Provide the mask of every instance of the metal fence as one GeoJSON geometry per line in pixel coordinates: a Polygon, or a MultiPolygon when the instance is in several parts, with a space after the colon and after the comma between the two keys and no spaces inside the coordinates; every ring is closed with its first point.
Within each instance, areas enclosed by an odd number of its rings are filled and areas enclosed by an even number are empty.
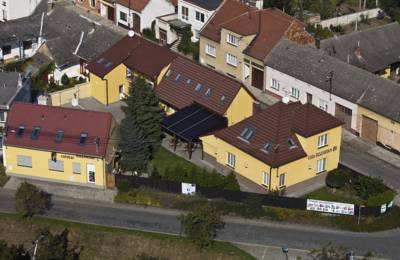
{"type": "MultiPolygon", "coordinates": [[[[228,190],[224,190],[219,188],[203,187],[196,185],[195,194],[202,196],[208,199],[224,199],[228,201],[243,203],[250,196],[257,197],[262,201],[262,205],[266,206],[293,209],[307,210],[308,200],[304,198],[296,198],[255,193],[228,190]]],[[[146,187],[155,189],[166,192],[178,194],[185,194],[186,192],[181,182],[170,181],[158,179],[123,175],[116,175],[116,183],[117,187],[122,184],[127,185],[132,188],[146,187]]],[[[392,202],[389,202],[381,206],[374,207],[370,207],[354,204],[354,214],[350,215],[368,215],[379,216],[389,211],[392,207],[392,202]]],[[[344,203],[329,202],[325,203],[321,202],[321,206],[330,207],[339,207],[344,203]]],[[[333,208],[331,212],[339,212],[339,210],[333,208]]],[[[317,210],[323,212],[327,212],[329,211],[317,210]]],[[[345,204],[349,206],[353,204],[345,204]]]]}

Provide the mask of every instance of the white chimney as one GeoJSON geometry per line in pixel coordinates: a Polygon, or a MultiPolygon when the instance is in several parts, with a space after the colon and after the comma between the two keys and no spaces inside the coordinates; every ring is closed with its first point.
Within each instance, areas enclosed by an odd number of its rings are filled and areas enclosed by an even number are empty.
{"type": "Polygon", "coordinates": [[[282,102],[285,104],[288,104],[290,102],[290,98],[286,96],[282,98],[282,102]]]}

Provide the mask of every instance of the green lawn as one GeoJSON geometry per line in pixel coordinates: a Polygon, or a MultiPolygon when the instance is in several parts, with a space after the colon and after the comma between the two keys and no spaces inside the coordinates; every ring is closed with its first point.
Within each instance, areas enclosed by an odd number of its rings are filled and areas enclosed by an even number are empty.
{"type": "Polygon", "coordinates": [[[192,259],[255,259],[251,255],[229,243],[223,242],[217,242],[210,248],[200,251],[188,238],[184,237],[163,234],[116,228],[52,219],[44,217],[36,216],[30,221],[22,219],[16,214],[10,214],[0,213],[0,240],[4,240],[10,244],[19,244],[23,243],[27,248],[31,247],[31,242],[36,238],[39,231],[45,227],[49,227],[52,232],[61,232],[64,228],[68,228],[69,232],[68,238],[71,244],[83,246],[83,250],[81,254],[81,259],[140,259],[134,257],[143,254],[148,258],[139,258],[142,259],[186,259],[188,255],[192,259]]]}
{"type": "Polygon", "coordinates": [[[333,190],[327,187],[322,188],[314,191],[306,195],[305,197],[311,199],[340,202],[347,203],[357,204],[361,204],[361,205],[365,203],[365,200],[362,199],[355,195],[349,193],[342,190],[337,190],[333,191],[333,190]]]}
{"type": "Polygon", "coordinates": [[[156,168],[161,175],[164,174],[164,173],[167,168],[174,169],[178,164],[183,170],[187,171],[191,171],[189,170],[196,169],[201,170],[201,168],[179,156],[178,156],[164,148],[165,147],[161,147],[158,152],[155,156],[151,163],[152,163],[152,166],[156,168]]]}

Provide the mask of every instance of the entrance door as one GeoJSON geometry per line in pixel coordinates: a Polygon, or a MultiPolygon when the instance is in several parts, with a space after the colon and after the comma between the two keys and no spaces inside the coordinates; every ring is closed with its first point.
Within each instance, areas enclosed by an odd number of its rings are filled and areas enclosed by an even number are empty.
{"type": "Polygon", "coordinates": [[[160,43],[165,46],[166,44],[167,46],[167,31],[163,30],[164,29],[159,29],[159,33],[160,43]]]}
{"type": "Polygon", "coordinates": [[[361,136],[366,139],[375,143],[377,142],[378,126],[378,122],[370,118],[363,115],[362,118],[362,123],[361,136]]]}
{"type": "Polygon", "coordinates": [[[307,103],[313,104],[312,103],[312,98],[313,98],[312,94],[308,93],[307,94],[307,103]]]}
{"type": "Polygon", "coordinates": [[[335,116],[339,119],[344,122],[344,127],[347,129],[351,129],[352,115],[352,110],[346,107],[336,103],[335,106],[335,116]]]}
{"type": "Polygon", "coordinates": [[[136,32],[140,33],[141,24],[141,20],[139,15],[134,13],[132,15],[132,29],[136,32]]]}
{"type": "Polygon", "coordinates": [[[264,72],[261,70],[257,69],[254,67],[252,67],[252,86],[257,88],[258,89],[263,90],[264,72]]]}
{"type": "Polygon", "coordinates": [[[87,179],[88,183],[95,183],[96,179],[95,174],[95,166],[92,164],[87,164],[87,179]]]}
{"type": "Polygon", "coordinates": [[[112,6],[107,6],[107,15],[108,19],[114,22],[115,20],[115,8],[111,7],[112,6]]]}

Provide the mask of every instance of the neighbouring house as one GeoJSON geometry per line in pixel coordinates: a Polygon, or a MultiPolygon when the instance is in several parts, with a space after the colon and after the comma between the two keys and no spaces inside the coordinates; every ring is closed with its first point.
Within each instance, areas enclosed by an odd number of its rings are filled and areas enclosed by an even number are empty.
{"type": "Polygon", "coordinates": [[[30,16],[35,10],[41,2],[45,2],[47,1],[39,0],[2,0],[2,2],[0,6],[0,22],[5,22],[25,17],[30,16]]]}
{"type": "Polygon", "coordinates": [[[344,127],[357,133],[362,137],[375,143],[377,142],[396,150],[400,150],[400,104],[398,100],[400,89],[397,83],[383,78],[342,61],[331,56],[311,45],[300,45],[287,40],[281,40],[265,59],[266,81],[266,91],[282,97],[288,97],[293,101],[299,101],[303,103],[310,103],[336,117],[344,122],[344,127]]]}
{"type": "Polygon", "coordinates": [[[145,78],[147,82],[156,87],[160,81],[163,71],[166,71],[171,61],[177,57],[177,55],[165,47],[160,46],[141,37],[135,34],[131,37],[127,36],[123,38],[89,63],[87,69],[89,73],[90,83],[90,92],[92,96],[102,103],[107,105],[118,101],[124,98],[129,92],[129,88],[132,81],[135,77],[140,76],[145,78]]]}
{"type": "Polygon", "coordinates": [[[3,130],[7,119],[11,104],[15,101],[30,102],[30,80],[22,77],[20,73],[14,72],[0,72],[0,157],[2,156],[3,130]]]}
{"type": "Polygon", "coordinates": [[[320,48],[331,56],[370,72],[387,78],[394,79],[399,76],[400,58],[400,24],[396,22],[393,23],[374,28],[334,37],[321,41],[320,48]]]}
{"type": "Polygon", "coordinates": [[[233,171],[245,178],[263,187],[267,191],[273,191],[287,188],[337,168],[339,161],[341,142],[342,122],[334,117],[310,104],[303,104],[299,102],[289,103],[280,102],[267,108],[256,111],[254,115],[240,122],[206,137],[201,138],[203,142],[205,158],[220,171],[227,173],[233,171]]]}
{"type": "Polygon", "coordinates": [[[113,159],[113,140],[118,132],[116,123],[109,113],[91,111],[85,110],[38,105],[16,102],[11,106],[6,125],[4,145],[4,164],[7,175],[39,180],[86,186],[102,189],[106,189],[107,175],[111,171],[113,159]]]}
{"type": "Polygon", "coordinates": [[[175,7],[176,1],[170,0],[117,0],[115,9],[116,15],[116,23],[120,26],[131,29],[138,33],[142,32],[146,28],[152,28],[152,25],[156,18],[157,17],[176,12],[175,11],[175,7]]]}
{"type": "Polygon", "coordinates": [[[197,42],[200,37],[200,31],[204,25],[205,25],[222,3],[224,0],[211,0],[207,1],[197,0],[178,0],[177,12],[157,17],[155,29],[156,37],[163,45],[170,45],[178,39],[178,32],[185,27],[190,26],[193,35],[191,39],[193,42],[197,42]]]}
{"type": "Polygon", "coordinates": [[[314,42],[314,38],[306,32],[304,24],[298,20],[277,9],[266,9],[260,10],[233,0],[227,0],[223,4],[201,31],[200,36],[200,62],[210,67],[223,72],[232,77],[242,81],[248,86],[252,86],[258,89],[262,90],[264,86],[265,76],[263,61],[268,54],[280,39],[286,38],[299,43],[306,44],[314,42]]]}
{"type": "Polygon", "coordinates": [[[101,13],[101,5],[103,1],[97,0],[74,0],[75,5],[79,7],[94,13],[99,14],[101,13]]]}

